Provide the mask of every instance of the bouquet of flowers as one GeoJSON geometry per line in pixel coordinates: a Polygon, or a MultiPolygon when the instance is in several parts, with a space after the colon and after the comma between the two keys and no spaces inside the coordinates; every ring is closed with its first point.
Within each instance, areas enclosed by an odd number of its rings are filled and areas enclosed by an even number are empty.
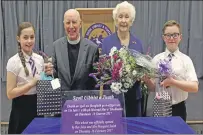
{"type": "Polygon", "coordinates": [[[123,92],[127,92],[129,88],[131,88],[137,80],[140,80],[144,75],[153,76],[156,74],[156,66],[152,64],[151,59],[152,61],[152,58],[146,55],[144,55],[134,50],[124,48],[124,47],[119,50],[118,51],[116,47],[113,47],[110,52],[109,55],[101,55],[99,61],[100,62],[94,63],[94,68],[95,68],[97,72],[95,73],[91,73],[89,76],[93,77],[96,81],[97,83],[96,87],[98,87],[102,85],[110,85],[111,90],[115,93],[119,94],[123,92]]]}

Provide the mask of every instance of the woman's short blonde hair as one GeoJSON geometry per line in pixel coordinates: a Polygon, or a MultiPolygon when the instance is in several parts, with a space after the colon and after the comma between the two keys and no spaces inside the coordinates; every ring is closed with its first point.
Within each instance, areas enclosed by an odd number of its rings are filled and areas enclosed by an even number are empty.
{"type": "Polygon", "coordinates": [[[116,6],[113,11],[113,18],[115,22],[116,19],[118,10],[121,8],[128,8],[129,9],[131,14],[130,15],[130,16],[132,20],[132,22],[134,22],[136,14],[136,12],[135,8],[132,4],[127,2],[128,1],[123,1],[125,2],[122,2],[116,5],[116,6]]]}

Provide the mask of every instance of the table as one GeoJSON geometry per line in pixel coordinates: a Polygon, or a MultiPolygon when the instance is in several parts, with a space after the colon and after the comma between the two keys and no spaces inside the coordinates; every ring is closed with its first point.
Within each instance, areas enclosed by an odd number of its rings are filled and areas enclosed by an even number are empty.
{"type": "MultiPolygon", "coordinates": [[[[128,127],[127,130],[128,134],[195,134],[191,127],[190,127],[179,117],[134,117],[130,118],[125,118],[128,120],[127,125],[128,123],[128,127]]],[[[23,134],[60,134],[60,117],[50,117],[48,118],[35,118],[28,126],[24,131],[23,134]]]]}

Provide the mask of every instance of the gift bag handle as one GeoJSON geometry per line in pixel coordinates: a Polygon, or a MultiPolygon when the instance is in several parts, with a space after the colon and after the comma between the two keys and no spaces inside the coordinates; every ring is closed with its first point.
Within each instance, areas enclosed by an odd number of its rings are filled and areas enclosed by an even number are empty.
{"type": "MultiPolygon", "coordinates": [[[[52,63],[52,57],[50,57],[48,58],[47,56],[47,63],[52,63]]],[[[53,73],[53,71],[51,75],[53,79],[55,79],[53,73]]]]}

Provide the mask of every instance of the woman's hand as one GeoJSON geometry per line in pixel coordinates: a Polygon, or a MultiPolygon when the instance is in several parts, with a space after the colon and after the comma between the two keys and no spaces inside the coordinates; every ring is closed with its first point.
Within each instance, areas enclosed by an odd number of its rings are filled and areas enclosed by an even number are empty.
{"type": "Polygon", "coordinates": [[[155,91],[155,84],[154,80],[149,77],[148,75],[144,75],[141,79],[147,86],[150,92],[151,90],[152,92],[155,91]]]}
{"type": "Polygon", "coordinates": [[[141,79],[142,82],[143,80],[146,84],[150,81],[150,77],[146,75],[144,75],[141,79]]]}

